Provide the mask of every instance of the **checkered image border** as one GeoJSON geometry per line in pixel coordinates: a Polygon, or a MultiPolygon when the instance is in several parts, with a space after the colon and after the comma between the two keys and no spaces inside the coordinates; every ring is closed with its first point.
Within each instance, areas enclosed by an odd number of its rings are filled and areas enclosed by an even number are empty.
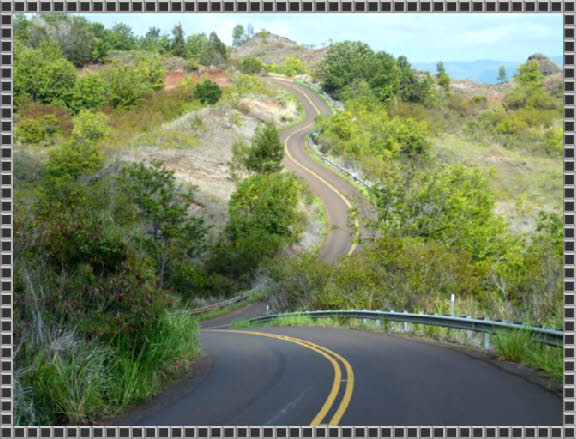
{"type": "Polygon", "coordinates": [[[575,18],[573,1],[429,1],[425,0],[379,1],[172,1],[165,0],[147,1],[65,1],[50,0],[30,1],[1,1],[0,20],[1,68],[1,257],[1,373],[0,414],[2,423],[0,438],[261,438],[344,438],[353,437],[376,438],[544,438],[575,437],[574,422],[575,411],[574,354],[575,291],[574,204],[575,200],[574,137],[575,110],[574,73],[575,18]],[[120,427],[102,426],[80,427],[73,426],[61,427],[13,427],[13,349],[12,278],[13,273],[12,196],[13,185],[12,162],[13,117],[12,110],[12,38],[13,14],[18,12],[39,13],[62,12],[74,13],[103,12],[157,13],[186,12],[231,12],[248,13],[252,12],[331,13],[347,12],[366,13],[563,13],[564,129],[564,377],[563,427],[536,427],[532,426],[512,427],[448,427],[444,426],[402,427],[214,427],[210,426],[188,427],[120,427]]]}

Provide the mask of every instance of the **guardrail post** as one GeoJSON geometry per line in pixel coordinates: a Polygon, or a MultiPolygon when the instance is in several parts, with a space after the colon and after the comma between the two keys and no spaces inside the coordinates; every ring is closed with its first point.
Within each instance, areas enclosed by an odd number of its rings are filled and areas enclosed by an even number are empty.
{"type": "Polygon", "coordinates": [[[369,326],[369,319],[362,319],[362,321],[363,325],[368,326],[369,326]]]}
{"type": "Polygon", "coordinates": [[[485,332],[483,336],[483,341],[484,349],[489,350],[490,348],[490,334],[489,332],[485,332]]]}
{"type": "Polygon", "coordinates": [[[380,319],[376,319],[378,320],[375,320],[375,326],[377,329],[381,329],[382,327],[382,321],[380,319]]]}
{"type": "MultiPolygon", "coordinates": [[[[469,342],[470,342],[470,341],[472,337],[472,331],[470,330],[466,330],[466,341],[469,342]]],[[[466,316],[467,319],[469,319],[472,317],[470,316],[466,316]]]]}

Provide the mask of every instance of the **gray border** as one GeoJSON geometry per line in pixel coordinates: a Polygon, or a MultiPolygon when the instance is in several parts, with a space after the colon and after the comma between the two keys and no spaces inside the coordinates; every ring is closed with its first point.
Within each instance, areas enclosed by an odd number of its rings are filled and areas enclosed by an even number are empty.
{"type": "Polygon", "coordinates": [[[106,1],[25,0],[17,1],[2,0],[0,13],[1,85],[1,189],[1,314],[1,374],[0,413],[2,424],[0,437],[45,438],[124,438],[211,437],[228,438],[253,437],[314,437],[319,438],[368,437],[435,438],[467,437],[488,438],[497,437],[530,438],[575,437],[574,422],[574,267],[574,188],[574,125],[575,119],[574,64],[574,3],[570,1],[491,1],[429,0],[369,1],[357,0],[320,1],[304,0],[229,1],[113,0],[106,1]],[[285,12],[446,12],[520,12],[563,13],[564,71],[564,318],[564,427],[305,427],[73,427],[13,427],[12,396],[12,163],[12,12],[271,12],[285,12]]]}

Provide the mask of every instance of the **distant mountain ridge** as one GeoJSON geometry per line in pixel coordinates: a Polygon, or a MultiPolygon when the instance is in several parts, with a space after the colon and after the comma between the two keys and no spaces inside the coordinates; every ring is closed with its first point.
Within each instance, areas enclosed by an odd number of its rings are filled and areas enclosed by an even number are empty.
{"type": "MultiPolygon", "coordinates": [[[[505,66],[508,79],[512,78],[518,67],[526,61],[510,62],[506,62],[494,60],[479,60],[470,62],[443,62],[449,76],[454,79],[465,79],[488,84],[492,84],[497,83],[498,70],[501,65],[505,66]]],[[[436,73],[436,62],[413,62],[412,65],[415,69],[436,73]]],[[[561,67],[563,63],[563,56],[553,56],[549,58],[561,67]]]]}

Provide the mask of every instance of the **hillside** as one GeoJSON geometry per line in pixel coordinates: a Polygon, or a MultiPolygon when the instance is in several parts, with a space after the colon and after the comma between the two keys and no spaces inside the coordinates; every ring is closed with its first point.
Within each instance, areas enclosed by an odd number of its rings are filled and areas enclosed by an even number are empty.
{"type": "Polygon", "coordinates": [[[315,67],[322,57],[327,49],[325,48],[315,50],[307,48],[287,38],[268,32],[260,32],[242,44],[232,49],[231,55],[232,59],[240,59],[247,56],[253,56],[258,57],[266,64],[276,63],[281,64],[286,57],[299,57],[307,67],[315,67]]]}

